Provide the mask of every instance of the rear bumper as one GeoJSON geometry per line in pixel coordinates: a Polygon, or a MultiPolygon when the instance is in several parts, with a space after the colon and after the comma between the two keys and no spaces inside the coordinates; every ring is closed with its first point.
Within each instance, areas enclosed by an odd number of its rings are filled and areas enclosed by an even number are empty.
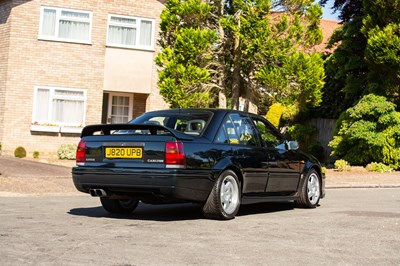
{"type": "Polygon", "coordinates": [[[89,189],[97,188],[101,188],[116,194],[127,194],[138,195],[139,198],[148,196],[169,199],[173,199],[191,201],[205,201],[207,198],[213,186],[215,180],[220,173],[213,171],[182,169],[147,169],[108,168],[74,167],[72,171],[73,182],[76,188],[80,191],[85,193],[89,193],[89,189]]]}

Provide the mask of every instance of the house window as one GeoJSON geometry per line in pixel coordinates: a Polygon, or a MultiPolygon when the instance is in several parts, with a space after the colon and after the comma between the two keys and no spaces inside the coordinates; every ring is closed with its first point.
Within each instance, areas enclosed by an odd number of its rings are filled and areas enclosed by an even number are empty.
{"type": "Polygon", "coordinates": [[[107,45],[128,48],[135,48],[139,49],[152,50],[154,45],[154,20],[135,17],[131,17],[114,15],[109,15],[107,45]]]}
{"type": "Polygon", "coordinates": [[[42,7],[41,10],[40,24],[39,35],[39,39],[71,42],[86,43],[90,43],[91,37],[91,33],[92,13],[87,11],[81,11],[58,8],[48,7],[42,7]]]}
{"type": "Polygon", "coordinates": [[[86,90],[78,89],[74,89],[42,87],[36,87],[34,93],[33,123],[41,125],[43,124],[48,125],[71,126],[81,126],[85,124],[86,90]]]}

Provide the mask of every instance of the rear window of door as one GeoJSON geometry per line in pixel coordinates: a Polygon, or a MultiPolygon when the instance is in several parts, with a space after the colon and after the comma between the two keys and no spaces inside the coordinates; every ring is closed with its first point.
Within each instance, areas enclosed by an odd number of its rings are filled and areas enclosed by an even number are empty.
{"type": "Polygon", "coordinates": [[[215,141],[217,143],[224,143],[238,145],[255,146],[259,146],[259,140],[256,131],[252,122],[247,116],[242,116],[238,114],[230,114],[226,118],[217,134],[215,141]]]}

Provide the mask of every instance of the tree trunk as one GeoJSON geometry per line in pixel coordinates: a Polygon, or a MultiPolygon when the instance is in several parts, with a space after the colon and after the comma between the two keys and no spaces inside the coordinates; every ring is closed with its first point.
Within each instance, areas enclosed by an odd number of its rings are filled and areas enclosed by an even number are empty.
{"type": "Polygon", "coordinates": [[[240,34],[239,36],[240,28],[240,21],[241,11],[238,11],[237,15],[238,25],[237,31],[236,31],[234,39],[233,63],[234,64],[233,68],[232,87],[232,108],[236,110],[240,110],[239,109],[240,85],[241,77],[240,78],[241,70],[241,62],[242,54],[240,44],[240,34]]]}
{"type": "Polygon", "coordinates": [[[252,99],[251,82],[251,76],[253,72],[254,68],[254,66],[252,63],[249,67],[249,71],[247,76],[248,80],[245,87],[245,97],[244,111],[248,112],[249,110],[249,106],[252,99]]]}
{"type": "MultiPolygon", "coordinates": [[[[219,72],[218,84],[221,89],[220,90],[218,94],[218,100],[219,108],[227,109],[226,92],[225,81],[226,77],[225,70],[225,65],[224,58],[223,56],[219,56],[218,58],[220,66],[219,67],[219,72]]],[[[225,34],[224,29],[224,28],[219,21],[218,25],[219,35],[219,40],[220,50],[223,54],[225,34]]],[[[219,12],[219,16],[222,18],[224,15],[225,10],[226,0],[222,0],[220,1],[219,12]]]]}

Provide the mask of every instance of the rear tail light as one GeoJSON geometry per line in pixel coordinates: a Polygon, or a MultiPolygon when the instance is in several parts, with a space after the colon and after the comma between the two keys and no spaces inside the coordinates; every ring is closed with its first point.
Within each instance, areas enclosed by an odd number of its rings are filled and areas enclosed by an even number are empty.
{"type": "Polygon", "coordinates": [[[165,151],[165,158],[166,168],[185,168],[186,162],[184,151],[183,143],[181,142],[166,142],[165,151]]]}
{"type": "Polygon", "coordinates": [[[78,145],[76,153],[76,164],[79,165],[83,165],[86,160],[86,141],[82,140],[81,140],[78,145]]]}

